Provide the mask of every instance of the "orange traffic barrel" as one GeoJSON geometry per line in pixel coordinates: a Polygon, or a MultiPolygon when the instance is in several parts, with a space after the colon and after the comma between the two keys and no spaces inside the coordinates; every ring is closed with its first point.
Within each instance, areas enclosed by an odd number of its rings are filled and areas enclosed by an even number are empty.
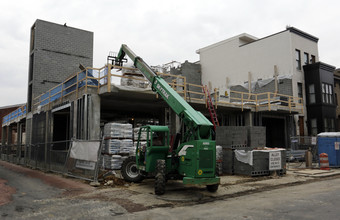
{"type": "Polygon", "coordinates": [[[320,169],[323,170],[330,170],[329,165],[328,154],[324,153],[322,153],[319,155],[320,163],[320,169]]]}

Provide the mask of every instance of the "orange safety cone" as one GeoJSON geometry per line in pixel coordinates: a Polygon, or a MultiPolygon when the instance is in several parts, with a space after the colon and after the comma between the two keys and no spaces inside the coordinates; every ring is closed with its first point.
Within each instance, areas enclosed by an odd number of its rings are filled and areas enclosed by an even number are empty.
{"type": "Polygon", "coordinates": [[[330,170],[329,165],[328,154],[324,153],[322,153],[319,155],[320,161],[320,169],[323,170],[330,170]]]}

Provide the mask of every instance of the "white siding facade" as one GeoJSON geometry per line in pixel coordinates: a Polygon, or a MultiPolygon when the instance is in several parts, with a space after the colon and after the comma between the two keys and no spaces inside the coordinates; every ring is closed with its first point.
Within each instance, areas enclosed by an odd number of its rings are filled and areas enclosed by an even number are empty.
{"type": "MultiPolygon", "coordinates": [[[[287,30],[277,33],[261,39],[252,36],[247,34],[242,34],[215,44],[200,49],[196,52],[199,54],[202,71],[202,81],[203,85],[208,85],[212,88],[219,88],[221,95],[231,87],[229,86],[242,85],[250,78],[252,82],[262,79],[274,78],[274,66],[276,66],[278,71],[278,76],[288,76],[292,78],[292,86],[293,96],[298,97],[298,83],[302,83],[303,87],[303,97],[305,102],[304,74],[302,66],[304,65],[304,53],[308,53],[310,60],[312,55],[315,56],[315,63],[319,60],[317,43],[318,39],[310,35],[296,29],[290,30],[288,27],[287,30]],[[301,70],[297,70],[296,53],[296,49],[300,50],[301,70]]],[[[306,113],[303,113],[305,119],[306,121],[306,113]]],[[[276,91],[267,91],[271,93],[276,91]]]]}

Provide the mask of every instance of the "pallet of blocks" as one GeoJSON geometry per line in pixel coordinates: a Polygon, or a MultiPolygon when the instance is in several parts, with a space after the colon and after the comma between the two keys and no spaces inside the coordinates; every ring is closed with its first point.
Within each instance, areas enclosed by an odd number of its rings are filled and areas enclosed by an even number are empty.
{"type": "Polygon", "coordinates": [[[103,164],[104,169],[120,169],[123,161],[126,159],[130,152],[134,149],[133,142],[133,132],[132,125],[130,124],[119,123],[115,122],[111,122],[104,125],[104,144],[102,152],[102,156],[103,164]]]}

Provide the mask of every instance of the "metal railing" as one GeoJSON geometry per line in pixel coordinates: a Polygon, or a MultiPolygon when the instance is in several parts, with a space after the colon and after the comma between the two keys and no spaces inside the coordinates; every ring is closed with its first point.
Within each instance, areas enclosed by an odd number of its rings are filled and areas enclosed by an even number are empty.
{"type": "Polygon", "coordinates": [[[100,147],[98,151],[97,160],[95,163],[96,168],[91,170],[87,169],[82,169],[77,166],[77,160],[70,157],[71,140],[66,140],[64,141],[58,141],[47,143],[40,143],[28,145],[6,145],[0,146],[0,151],[1,159],[12,163],[21,164],[35,169],[39,169],[43,171],[49,171],[63,174],[82,179],[93,181],[97,181],[98,176],[98,172],[100,160],[100,156],[102,144],[102,140],[98,140],[84,141],[87,142],[100,142],[100,147]]]}
{"type": "MultiPolygon", "coordinates": [[[[42,107],[50,104],[57,100],[62,103],[68,96],[73,95],[77,98],[84,93],[88,93],[91,87],[91,91],[98,94],[102,92],[111,92],[111,85],[114,84],[120,85],[119,80],[126,79],[137,81],[139,81],[146,85],[150,83],[140,74],[130,75],[123,75],[122,70],[129,73],[129,71],[138,73],[138,69],[108,64],[101,68],[87,68],[69,77],[60,84],[52,88],[46,92],[38,96],[33,99],[33,110],[37,110],[38,106],[42,107]]],[[[291,112],[295,111],[296,112],[303,113],[303,102],[302,98],[270,92],[260,93],[259,94],[244,92],[230,91],[229,100],[227,101],[221,99],[219,95],[219,89],[213,88],[211,95],[216,109],[220,105],[229,105],[238,106],[243,111],[245,107],[251,108],[255,108],[255,111],[262,111],[266,110],[270,111],[279,109],[291,112]]],[[[202,85],[187,83],[186,77],[182,76],[165,73],[157,73],[167,80],[170,86],[188,102],[195,102],[206,103],[207,98],[204,93],[202,85]]],[[[26,117],[26,106],[22,106],[4,117],[3,124],[14,122],[19,117],[26,117]]]]}
{"type": "Polygon", "coordinates": [[[89,88],[95,88],[97,92],[100,85],[98,80],[101,71],[103,71],[104,67],[101,68],[86,68],[85,70],[78,72],[70,77],[60,84],[52,88],[46,92],[38,96],[33,99],[33,108],[35,109],[39,106],[44,106],[49,104],[56,100],[61,99],[61,103],[64,98],[70,95],[75,94],[77,99],[79,96],[79,89],[83,89],[86,94],[89,88]],[[97,74],[97,77],[93,76],[97,74]]]}
{"type": "Polygon", "coordinates": [[[291,137],[290,138],[290,147],[287,151],[287,158],[286,158],[289,163],[296,162],[294,163],[298,162],[298,164],[294,166],[295,165],[290,164],[290,167],[297,168],[305,168],[304,164],[306,160],[305,155],[308,150],[311,154],[312,158],[311,158],[313,163],[311,168],[315,168],[319,166],[318,164],[319,156],[318,154],[317,139],[315,136],[293,136],[291,137]]]}
{"type": "Polygon", "coordinates": [[[26,105],[24,105],[20,107],[13,111],[7,115],[3,117],[3,119],[2,123],[4,124],[8,123],[12,121],[20,120],[21,118],[26,116],[26,105]]]}
{"type": "Polygon", "coordinates": [[[303,112],[303,102],[302,98],[292,96],[288,95],[275,93],[271,92],[257,93],[251,93],[234,91],[230,91],[230,97],[228,102],[220,100],[218,100],[218,96],[216,94],[218,94],[218,90],[215,90],[215,97],[216,107],[220,104],[233,104],[239,106],[243,112],[244,107],[254,107],[256,112],[266,110],[270,111],[279,109],[289,111],[290,113],[294,111],[301,113],[303,112]]]}

